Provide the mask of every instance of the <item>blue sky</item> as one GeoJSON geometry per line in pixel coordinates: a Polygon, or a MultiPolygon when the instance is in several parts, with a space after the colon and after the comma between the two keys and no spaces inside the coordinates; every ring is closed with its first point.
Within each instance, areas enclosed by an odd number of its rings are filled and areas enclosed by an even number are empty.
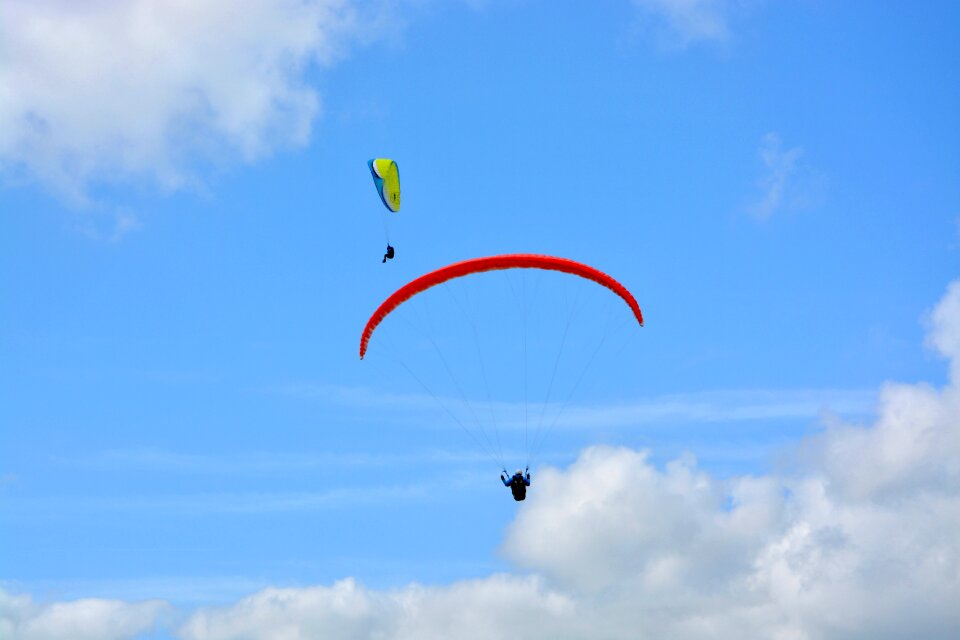
{"type": "MultiPolygon", "coordinates": [[[[949,391],[950,282],[956,279],[960,244],[960,10],[951,2],[879,7],[872,3],[607,2],[254,2],[246,14],[217,1],[189,7],[146,2],[77,5],[14,1],[0,10],[0,363],[0,587],[6,595],[0,617],[16,637],[32,638],[50,604],[90,597],[137,608],[147,621],[90,637],[236,637],[195,626],[263,588],[366,591],[375,600],[417,583],[444,597],[466,583],[497,591],[497,580],[541,580],[534,589],[575,594],[579,572],[561,570],[522,545],[522,527],[539,532],[563,483],[590,485],[591,445],[611,446],[610,462],[666,483],[686,464],[720,487],[789,474],[833,424],[882,434],[890,381],[949,391]],[[475,305],[501,417],[520,414],[513,285],[530,287],[531,325],[551,346],[576,309],[571,355],[581,363],[604,325],[611,338],[578,387],[576,361],[559,378],[573,394],[535,466],[530,502],[517,507],[497,479],[497,469],[429,395],[457,395],[411,324],[385,322],[363,363],[356,357],[360,332],[371,311],[398,286],[427,271],[464,258],[511,252],[545,253],[580,260],[611,274],[635,293],[648,322],[641,331],[612,295],[557,278],[488,279],[452,290],[475,305]],[[382,213],[364,163],[377,155],[399,163],[404,207],[389,223],[398,258],[383,266],[382,213]],[[426,391],[385,353],[393,346],[431,389],[426,391]]],[[[408,311],[459,358],[476,351],[456,304],[439,292],[408,311]]],[[[520,429],[504,426],[508,466],[522,463],[520,429]]],[[[469,396],[483,406],[486,391],[475,371],[463,374],[469,396]]],[[[553,355],[531,363],[542,398],[553,355]]],[[[957,620],[933,612],[933,636],[957,620]]],[[[954,524],[934,519],[930,531],[946,534],[954,524]]],[[[947,404],[945,434],[960,428],[947,404]]]]}

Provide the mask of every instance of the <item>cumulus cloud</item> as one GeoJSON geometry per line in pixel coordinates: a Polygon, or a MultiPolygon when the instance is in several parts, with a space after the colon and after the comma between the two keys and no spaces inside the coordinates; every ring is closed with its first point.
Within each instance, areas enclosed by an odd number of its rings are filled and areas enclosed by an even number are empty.
{"type": "Polygon", "coordinates": [[[928,344],[934,348],[944,357],[950,360],[952,380],[955,384],[960,383],[960,322],[956,322],[952,319],[960,317],[960,282],[954,282],[949,286],[947,294],[935,308],[930,317],[930,330],[927,337],[928,344]]]}
{"type": "MultiPolygon", "coordinates": [[[[917,637],[948,640],[960,634],[960,461],[960,389],[955,376],[943,389],[924,384],[887,386],[881,392],[877,417],[873,425],[833,424],[799,444],[795,467],[763,476],[720,479],[701,469],[693,457],[683,457],[660,468],[652,463],[647,452],[615,447],[589,447],[568,469],[543,469],[505,537],[501,549],[518,571],[433,587],[413,585],[392,590],[367,589],[348,579],[326,587],[263,590],[230,606],[197,609],[174,632],[185,640],[224,640],[230,638],[483,638],[517,635],[528,638],[690,639],[732,637],[788,639],[917,637]]],[[[955,364],[960,358],[960,280],[931,313],[930,342],[955,364]]],[[[41,637],[11,634],[27,605],[6,595],[0,610],[0,630],[14,638],[41,637]]]]}
{"type": "MultiPolygon", "coordinates": [[[[602,637],[651,638],[768,637],[772,638],[875,637],[953,638],[960,622],[954,603],[959,596],[960,545],[955,535],[960,525],[960,500],[956,494],[911,494],[893,502],[850,498],[824,473],[784,481],[773,477],[718,481],[697,470],[692,460],[674,462],[662,472],[652,467],[641,452],[618,449],[589,449],[569,471],[541,478],[539,493],[514,524],[504,548],[514,562],[547,577],[565,593],[577,593],[577,605],[592,612],[605,626],[602,637]]],[[[865,447],[886,447],[881,434],[865,447]]]]}
{"type": "MultiPolygon", "coordinates": [[[[868,428],[846,425],[835,425],[823,436],[806,443],[804,451],[810,465],[821,470],[829,478],[834,492],[851,500],[869,500],[897,504],[906,499],[941,500],[957,500],[960,495],[960,378],[957,374],[960,369],[960,280],[949,286],[946,294],[931,313],[927,342],[951,362],[951,382],[941,390],[926,384],[887,384],[881,392],[879,417],[876,423],[868,428]]],[[[958,501],[954,506],[953,515],[960,506],[958,501]]]]}
{"type": "Polygon", "coordinates": [[[14,596],[0,589],[0,637],[10,640],[51,640],[65,638],[76,640],[122,640],[137,637],[153,629],[170,612],[170,605],[157,600],[134,603],[102,599],[86,599],[48,604],[37,604],[27,596],[14,596]]]}
{"type": "Polygon", "coordinates": [[[304,77],[311,65],[329,65],[353,42],[376,37],[379,21],[363,19],[348,0],[249,0],[239,5],[229,0],[97,0],[89,3],[64,0],[8,0],[0,6],[0,169],[8,180],[37,181],[78,204],[89,204],[88,189],[92,182],[146,178],[165,188],[178,188],[194,181],[198,165],[257,160],[277,149],[307,143],[312,122],[321,110],[320,98],[304,77]]]}
{"type": "MultiPolygon", "coordinates": [[[[943,390],[926,385],[889,385],[882,390],[877,421],[869,426],[835,424],[800,445],[799,466],[793,473],[720,481],[699,470],[692,459],[681,459],[660,470],[650,465],[644,452],[607,448],[588,449],[570,469],[546,471],[504,542],[504,551],[515,563],[549,579],[563,591],[579,593],[579,605],[592,601],[604,620],[613,621],[611,637],[928,638],[952,638],[960,627],[960,484],[960,390],[955,377],[943,390]]],[[[932,315],[931,341],[956,364],[960,354],[955,337],[960,329],[960,283],[953,284],[932,315]]]]}
{"type": "Polygon", "coordinates": [[[570,598],[546,590],[538,579],[498,575],[486,579],[462,582],[446,587],[429,588],[415,585],[392,591],[376,591],[361,587],[352,580],[340,581],[331,586],[299,589],[266,589],[230,607],[200,611],[191,617],[180,630],[179,637],[190,640],[301,638],[356,638],[437,639],[445,638],[484,639],[509,636],[566,638],[563,624],[573,621],[570,598]]]}

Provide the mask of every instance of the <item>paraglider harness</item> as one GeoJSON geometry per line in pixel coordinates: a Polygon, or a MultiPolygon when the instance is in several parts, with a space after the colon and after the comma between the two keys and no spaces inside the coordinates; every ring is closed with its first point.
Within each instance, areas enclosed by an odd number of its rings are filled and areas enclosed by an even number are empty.
{"type": "Polygon", "coordinates": [[[395,250],[392,246],[388,244],[387,247],[386,252],[383,258],[382,262],[385,263],[389,259],[393,259],[395,254],[395,250]]]}
{"type": "Polygon", "coordinates": [[[526,492],[526,487],[530,485],[530,477],[528,468],[525,476],[520,473],[515,473],[508,480],[505,468],[500,477],[506,487],[510,488],[515,501],[521,501],[525,500],[526,492]]]}

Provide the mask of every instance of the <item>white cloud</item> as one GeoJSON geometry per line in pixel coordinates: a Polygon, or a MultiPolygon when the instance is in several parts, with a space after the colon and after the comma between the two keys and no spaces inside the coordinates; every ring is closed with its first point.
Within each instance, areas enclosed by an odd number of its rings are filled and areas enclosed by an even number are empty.
{"type": "Polygon", "coordinates": [[[26,596],[14,596],[0,589],[0,637],[11,640],[56,640],[67,638],[74,640],[120,640],[137,637],[153,629],[170,611],[169,604],[156,600],[133,603],[102,599],[85,599],[47,604],[38,604],[26,596]]]}
{"type": "MultiPolygon", "coordinates": [[[[837,424],[800,444],[797,469],[765,476],[719,479],[698,468],[695,460],[687,456],[658,469],[645,452],[613,447],[590,447],[568,469],[547,469],[540,473],[503,542],[503,553],[527,575],[498,575],[436,587],[410,586],[393,590],[366,589],[348,579],[323,588],[265,589],[230,606],[197,609],[176,632],[186,640],[217,640],[231,638],[483,638],[516,635],[526,638],[703,638],[734,637],[788,639],[841,638],[897,638],[954,639],[960,631],[960,468],[960,389],[955,377],[942,390],[925,385],[888,385],[882,392],[876,421],[868,426],[837,424]]],[[[956,282],[931,315],[930,341],[955,365],[960,356],[955,338],[960,330],[960,282],[956,282]]],[[[10,614],[0,616],[10,629],[10,614]]]]}
{"type": "MultiPolygon", "coordinates": [[[[236,157],[253,162],[279,148],[303,145],[309,140],[312,122],[321,110],[320,98],[304,77],[311,65],[328,65],[337,59],[349,42],[373,38],[381,27],[377,20],[362,20],[349,0],[251,0],[238,4],[229,0],[98,0],[86,3],[64,0],[5,0],[0,9],[0,167],[8,179],[36,180],[78,204],[89,204],[88,189],[91,182],[147,178],[168,189],[193,182],[198,162],[220,164],[236,157]]],[[[121,222],[120,233],[130,224],[121,222]]]]}
{"type": "MultiPolygon", "coordinates": [[[[370,388],[323,384],[298,384],[275,388],[276,392],[295,397],[358,408],[392,409],[396,418],[401,419],[407,414],[412,423],[423,423],[422,412],[443,413],[443,407],[458,415],[469,411],[468,405],[495,412],[499,428],[522,429],[526,422],[523,416],[544,414],[543,427],[554,425],[561,428],[627,427],[683,421],[709,423],[806,418],[816,418],[828,410],[842,414],[866,414],[873,408],[877,392],[858,389],[768,389],[722,390],[655,396],[637,399],[631,403],[599,405],[576,405],[564,402],[543,403],[489,402],[480,397],[468,398],[469,404],[454,396],[376,392],[370,388]]],[[[460,416],[464,424],[471,424],[466,416],[460,416]]]]}
{"type": "Polygon", "coordinates": [[[660,23],[665,29],[664,36],[668,42],[681,46],[686,46],[697,41],[724,41],[730,37],[729,18],[733,3],[729,0],[634,0],[634,4],[643,12],[660,23]]]}
{"type": "Polygon", "coordinates": [[[568,598],[545,589],[539,579],[497,575],[486,579],[462,582],[446,587],[431,588],[415,585],[392,591],[376,591],[361,587],[352,580],[340,581],[331,586],[300,589],[266,589],[230,607],[199,611],[186,622],[178,634],[186,640],[302,638],[392,638],[400,639],[483,638],[512,636],[529,637],[564,637],[563,622],[570,618],[572,606],[568,598]]]}
{"type": "Polygon", "coordinates": [[[930,328],[927,338],[928,344],[934,348],[943,356],[949,359],[952,365],[951,372],[954,384],[960,383],[960,322],[953,321],[960,316],[960,282],[954,282],[949,286],[947,294],[935,308],[930,316],[930,328]]]}
{"type": "MultiPolygon", "coordinates": [[[[569,470],[544,473],[503,544],[511,560],[590,600],[619,629],[632,629],[632,637],[742,637],[801,638],[956,637],[960,626],[960,514],[960,392],[955,381],[940,391],[927,385],[889,385],[882,391],[877,421],[869,427],[836,424],[801,446],[802,467],[793,475],[720,481],[698,470],[693,460],[678,460],[662,471],[651,466],[643,452],[606,448],[588,449],[569,470]]],[[[934,312],[931,341],[955,361],[960,354],[953,339],[960,330],[960,283],[954,283],[934,312]]]]}
{"type": "Polygon", "coordinates": [[[563,416],[557,420],[557,426],[580,427],[638,426],[682,421],[704,423],[714,423],[748,421],[767,421],[802,418],[816,418],[826,411],[848,414],[864,414],[869,412],[876,396],[874,392],[862,390],[799,389],[771,390],[756,389],[740,391],[710,391],[686,394],[674,394],[651,398],[625,405],[572,407],[566,409],[563,416]]]}
{"type": "Polygon", "coordinates": [[[765,168],[765,173],[758,184],[762,194],[757,200],[748,206],[748,212],[758,219],[766,219],[786,205],[794,205],[789,191],[796,188],[793,183],[796,179],[798,163],[803,154],[802,148],[796,147],[784,150],[779,136],[775,133],[768,133],[763,138],[758,154],[765,168]]]}
{"type": "Polygon", "coordinates": [[[437,500],[429,484],[418,484],[346,487],[314,492],[238,493],[200,493],[122,497],[99,496],[85,499],[52,497],[29,499],[9,499],[2,504],[7,511],[62,516],[79,512],[101,512],[122,511],[126,513],[142,511],[169,516],[200,517],[213,514],[224,515],[263,514],[317,511],[342,508],[346,506],[390,504],[409,502],[429,502],[437,500]]]}
{"type": "MultiPolygon", "coordinates": [[[[426,465],[445,464],[456,466],[472,463],[486,463],[487,459],[480,453],[472,451],[432,450],[406,453],[303,451],[294,453],[265,451],[212,454],[188,453],[156,449],[115,449],[84,456],[57,458],[57,461],[70,465],[96,469],[136,469],[140,471],[151,471],[225,475],[243,475],[310,470],[404,466],[421,468],[426,465]]],[[[0,476],[0,487],[4,484],[4,476],[0,476]]]]}
{"type": "Polygon", "coordinates": [[[823,436],[807,444],[807,462],[826,472],[836,493],[858,500],[900,501],[906,496],[936,496],[956,499],[960,494],[960,378],[957,374],[960,369],[960,281],[954,281],[931,314],[927,341],[951,362],[951,383],[940,390],[926,384],[887,384],[881,393],[879,419],[869,428],[840,425],[833,427],[823,436]]]}

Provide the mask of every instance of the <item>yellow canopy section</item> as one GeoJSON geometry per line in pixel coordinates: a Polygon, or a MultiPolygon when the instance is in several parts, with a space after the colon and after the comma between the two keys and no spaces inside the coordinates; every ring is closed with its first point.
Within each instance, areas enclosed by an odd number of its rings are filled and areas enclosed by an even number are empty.
{"type": "Polygon", "coordinates": [[[393,160],[384,158],[377,158],[368,161],[368,165],[379,194],[384,204],[390,211],[398,212],[401,204],[400,197],[400,184],[398,166],[393,160]]]}

